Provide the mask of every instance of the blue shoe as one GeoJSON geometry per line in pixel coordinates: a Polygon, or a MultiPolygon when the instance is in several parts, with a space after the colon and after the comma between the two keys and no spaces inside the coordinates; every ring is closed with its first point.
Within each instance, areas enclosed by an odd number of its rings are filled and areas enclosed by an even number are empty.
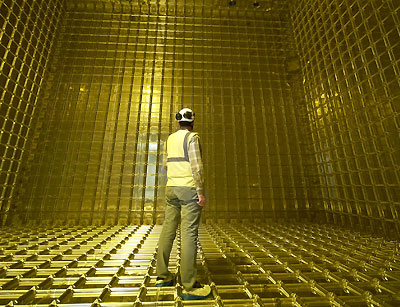
{"type": "Polygon", "coordinates": [[[155,285],[157,287],[165,287],[172,286],[174,285],[174,281],[175,277],[173,274],[170,274],[167,278],[163,278],[157,277],[155,285]]]}
{"type": "Polygon", "coordinates": [[[189,291],[184,290],[182,294],[182,299],[185,300],[201,300],[205,299],[209,297],[211,293],[211,287],[208,285],[201,286],[200,283],[196,282],[193,288],[193,290],[189,291]]]}

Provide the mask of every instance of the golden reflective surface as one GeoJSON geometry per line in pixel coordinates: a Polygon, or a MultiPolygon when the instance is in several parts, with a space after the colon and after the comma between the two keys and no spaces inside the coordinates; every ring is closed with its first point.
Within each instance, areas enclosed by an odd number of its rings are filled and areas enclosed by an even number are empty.
{"type": "MultiPolygon", "coordinates": [[[[101,306],[307,306],[399,306],[400,276],[399,255],[396,243],[350,231],[335,229],[331,227],[299,224],[222,224],[208,223],[200,228],[199,238],[198,269],[198,280],[211,285],[212,295],[205,301],[181,301],[182,288],[179,277],[173,287],[155,288],[155,261],[157,253],[156,246],[161,229],[160,225],[122,226],[85,226],[42,228],[13,228],[3,227],[0,232],[0,306],[68,306],[72,307],[101,306]]],[[[180,241],[179,234],[171,253],[170,270],[179,276],[180,261],[180,241]]]]}
{"type": "Polygon", "coordinates": [[[0,101],[0,198],[1,202],[0,225],[4,224],[8,212],[12,207],[17,185],[17,176],[21,170],[21,162],[24,155],[38,104],[38,96],[42,87],[43,78],[48,65],[53,42],[62,11],[61,1],[42,2],[38,1],[14,1],[6,0],[0,2],[0,101]]]}
{"type": "Polygon", "coordinates": [[[397,207],[400,203],[400,123],[399,119],[400,71],[399,3],[395,1],[318,1],[318,5],[314,5],[312,1],[298,1],[302,6],[292,5],[292,17],[297,46],[300,54],[307,107],[316,165],[319,171],[314,175],[315,181],[322,189],[322,195],[315,197],[311,203],[323,209],[326,220],[334,223],[381,233],[394,237],[398,235],[399,228],[397,207]]]}
{"type": "Polygon", "coordinates": [[[40,128],[35,129],[19,192],[15,220],[88,224],[143,223],[158,223],[162,222],[166,176],[160,165],[162,149],[167,135],[176,129],[173,116],[184,105],[193,108],[197,114],[196,127],[201,136],[206,173],[206,187],[209,203],[205,217],[215,219],[238,218],[257,218],[282,216],[299,217],[298,209],[305,210],[307,206],[298,123],[290,81],[285,67],[288,55],[294,53],[294,41],[290,34],[287,6],[277,6],[274,13],[258,10],[249,10],[245,15],[240,9],[218,8],[203,12],[201,8],[186,12],[158,13],[137,11],[133,6],[129,14],[117,7],[94,7],[70,3],[62,18],[51,67],[42,97],[44,106],[37,112],[37,122],[40,128]]]}
{"type": "Polygon", "coordinates": [[[193,4],[186,1],[150,3],[123,1],[38,1],[9,0],[1,2],[1,103],[0,107],[1,141],[1,224],[27,223],[99,225],[130,224],[159,224],[163,218],[166,175],[160,164],[162,151],[167,135],[175,130],[174,115],[183,105],[196,111],[196,129],[201,136],[205,166],[208,206],[204,213],[205,219],[215,221],[281,219],[326,222],[379,233],[392,238],[399,235],[397,206],[400,198],[399,151],[399,4],[395,1],[352,1],[335,0],[260,1],[260,6],[238,1],[236,6],[205,1],[193,4]]]}

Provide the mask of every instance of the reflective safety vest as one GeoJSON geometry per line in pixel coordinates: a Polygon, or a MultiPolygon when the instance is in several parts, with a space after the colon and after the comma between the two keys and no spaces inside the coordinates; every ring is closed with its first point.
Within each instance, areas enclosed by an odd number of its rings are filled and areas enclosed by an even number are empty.
{"type": "Polygon", "coordinates": [[[166,145],[167,147],[167,186],[182,186],[195,187],[195,185],[190,165],[188,151],[189,143],[192,138],[198,134],[185,130],[179,130],[168,137],[166,145]]]}

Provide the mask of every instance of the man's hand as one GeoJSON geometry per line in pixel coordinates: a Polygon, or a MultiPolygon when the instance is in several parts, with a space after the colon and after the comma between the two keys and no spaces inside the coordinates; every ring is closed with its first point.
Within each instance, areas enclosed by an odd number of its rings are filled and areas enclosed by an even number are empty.
{"type": "Polygon", "coordinates": [[[199,197],[199,201],[197,203],[199,206],[204,207],[206,203],[206,199],[205,195],[201,194],[199,194],[198,197],[199,197]]]}

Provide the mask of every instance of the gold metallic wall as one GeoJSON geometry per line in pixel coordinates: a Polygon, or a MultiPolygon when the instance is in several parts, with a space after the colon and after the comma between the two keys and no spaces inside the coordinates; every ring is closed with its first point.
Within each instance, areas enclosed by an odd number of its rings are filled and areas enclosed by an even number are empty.
{"type": "Polygon", "coordinates": [[[21,162],[26,150],[27,139],[31,137],[32,119],[36,114],[36,110],[41,104],[38,98],[43,87],[43,78],[47,70],[54,39],[63,7],[63,1],[59,0],[50,1],[40,0],[0,0],[0,136],[0,200],[1,204],[0,217],[0,226],[4,223],[9,211],[15,204],[16,190],[18,185],[17,176],[21,170],[21,162]]]}
{"type": "Polygon", "coordinates": [[[322,198],[309,200],[325,211],[326,220],[336,224],[370,231],[391,237],[399,234],[400,176],[400,57],[400,2],[392,0],[351,1],[337,0],[300,0],[292,2],[291,13],[296,41],[301,60],[303,79],[318,171],[316,181],[322,188],[322,198]]]}
{"type": "Polygon", "coordinates": [[[197,112],[196,130],[201,134],[206,172],[206,187],[209,202],[204,217],[213,220],[277,218],[316,220],[381,233],[391,238],[399,233],[397,206],[400,198],[399,157],[399,4],[395,1],[296,0],[291,2],[265,1],[258,8],[244,2],[232,7],[219,3],[202,3],[177,2],[152,4],[124,1],[66,1],[65,13],[60,2],[46,2],[2,1],[2,73],[1,77],[2,161],[2,217],[10,210],[9,223],[89,224],[162,223],[166,176],[160,164],[163,145],[167,136],[176,129],[172,115],[183,106],[189,106],[197,112]],[[60,32],[50,54],[58,22],[60,32]],[[48,66],[50,72],[42,79],[48,66]]]}
{"type": "Polygon", "coordinates": [[[163,145],[169,133],[175,130],[174,115],[183,105],[193,108],[197,114],[196,129],[201,136],[205,166],[208,203],[204,216],[214,220],[275,218],[292,219],[307,218],[308,207],[306,186],[308,178],[304,175],[303,162],[308,159],[306,143],[302,137],[307,126],[305,103],[302,97],[301,82],[287,4],[275,2],[258,9],[251,4],[231,6],[138,5],[132,2],[68,1],[47,86],[42,98],[44,107],[37,114],[38,121],[23,174],[12,222],[17,221],[70,224],[161,223],[163,214],[166,177],[160,166],[163,145]]]}

